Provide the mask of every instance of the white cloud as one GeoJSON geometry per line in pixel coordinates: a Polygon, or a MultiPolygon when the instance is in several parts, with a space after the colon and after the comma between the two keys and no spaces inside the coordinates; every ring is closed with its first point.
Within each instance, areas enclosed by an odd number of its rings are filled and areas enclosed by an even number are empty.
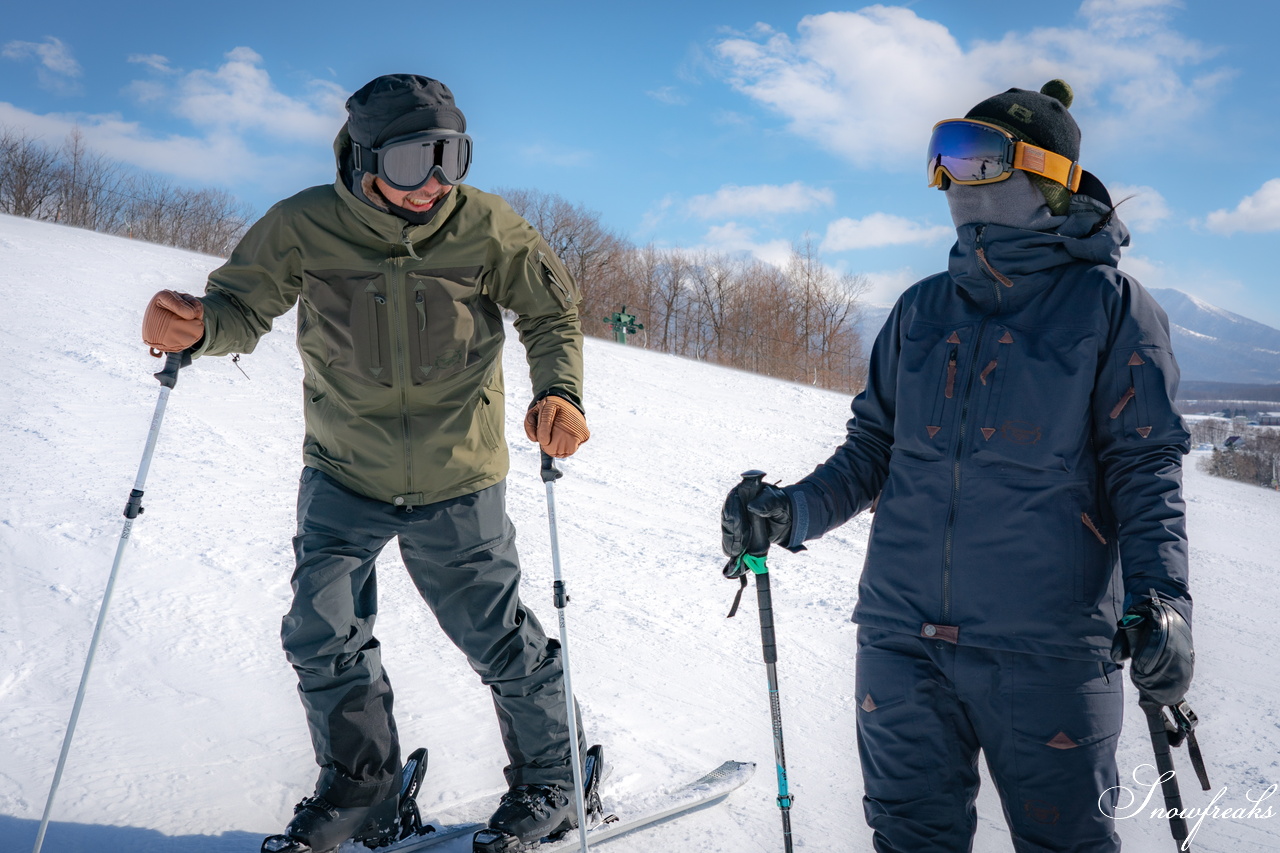
{"type": "Polygon", "coordinates": [[[689,104],[688,98],[677,90],[674,86],[665,86],[654,90],[646,91],[646,95],[651,98],[665,104],[679,106],[689,104]]]}
{"type": "Polygon", "coordinates": [[[875,5],[853,12],[833,12],[802,18],[796,37],[770,32],[722,39],[712,47],[723,75],[733,87],[786,117],[791,130],[862,166],[910,167],[919,161],[933,122],[963,113],[980,100],[1015,85],[1031,89],[1056,76],[1068,80],[1077,92],[1074,113],[1090,112],[1089,130],[1101,137],[1111,123],[1122,124],[1126,135],[1153,134],[1196,113],[1210,92],[1226,78],[1219,70],[1184,79],[1181,67],[1207,60],[1210,51],[1172,30],[1167,22],[1170,0],[1090,0],[1080,7],[1080,25],[1008,33],[998,41],[961,45],[943,24],[922,18],[909,8],[875,5]]]}
{"type": "Polygon", "coordinates": [[[216,69],[174,70],[164,56],[136,55],[129,60],[153,70],[152,79],[136,80],[125,89],[137,100],[186,120],[193,131],[160,134],[117,113],[58,113],[36,114],[0,101],[0,125],[21,128],[57,146],[73,127],[79,127],[92,150],[112,159],[185,182],[223,186],[255,180],[263,190],[285,192],[318,175],[332,174],[331,141],[345,119],[345,92],[331,81],[311,80],[300,95],[290,95],[278,90],[263,67],[263,57],[248,48],[235,48],[216,69]],[[258,138],[288,143],[287,150],[264,146],[258,138]]]}
{"type": "Polygon", "coordinates": [[[718,219],[749,216],[763,216],[801,212],[821,206],[831,206],[836,199],[831,189],[811,187],[801,182],[794,182],[785,186],[771,185],[742,186],[734,185],[723,186],[715,194],[695,196],[686,203],[686,210],[693,216],[704,219],[718,219]]]}
{"type": "Polygon", "coordinates": [[[171,66],[167,57],[157,54],[133,54],[126,59],[130,63],[146,65],[156,71],[166,74],[177,73],[171,66]]]}
{"type": "Polygon", "coordinates": [[[922,278],[909,267],[897,270],[863,273],[869,286],[862,299],[869,305],[892,305],[907,288],[922,278]]]}
{"type": "Polygon", "coordinates": [[[1205,220],[1206,228],[1219,234],[1228,235],[1238,232],[1264,232],[1280,230],[1280,178],[1269,180],[1256,192],[1246,197],[1231,211],[1223,209],[1211,212],[1205,220]]]}
{"type": "Polygon", "coordinates": [[[171,135],[161,137],[150,133],[136,122],[127,121],[117,114],[54,113],[38,115],[0,101],[0,126],[20,128],[56,148],[71,130],[78,127],[92,150],[114,160],[181,180],[220,184],[260,176],[264,161],[258,160],[241,139],[225,135],[202,137],[171,135]]]}
{"type": "Polygon", "coordinates": [[[757,259],[781,268],[787,264],[792,251],[792,245],[788,240],[777,239],[759,243],[754,229],[734,222],[729,222],[721,225],[712,226],[705,235],[701,245],[691,247],[688,251],[692,256],[704,251],[748,254],[757,259]]]}
{"type": "Polygon", "coordinates": [[[1172,213],[1164,197],[1152,187],[1115,184],[1108,189],[1114,203],[1119,204],[1118,217],[1133,231],[1146,233],[1158,231],[1172,213]]]}
{"type": "Polygon", "coordinates": [[[308,93],[300,97],[287,95],[277,89],[263,65],[263,57],[248,47],[237,47],[225,55],[226,61],[214,70],[197,69],[182,75],[172,89],[172,111],[198,127],[237,132],[259,132],[274,138],[295,141],[310,141],[332,137],[345,119],[345,100],[348,93],[333,82],[314,79],[308,83],[308,93]]]}
{"type": "Polygon", "coordinates": [[[951,226],[932,226],[919,223],[897,215],[876,212],[860,219],[842,218],[830,223],[821,246],[822,251],[836,252],[899,245],[934,243],[941,240],[954,238],[955,232],[951,226]]]}
{"type": "Polygon", "coordinates": [[[82,74],[82,69],[65,43],[55,37],[47,36],[44,42],[9,41],[0,52],[6,58],[21,61],[34,58],[38,61],[37,78],[41,87],[59,94],[78,94],[81,90],[78,79],[82,74]]]}

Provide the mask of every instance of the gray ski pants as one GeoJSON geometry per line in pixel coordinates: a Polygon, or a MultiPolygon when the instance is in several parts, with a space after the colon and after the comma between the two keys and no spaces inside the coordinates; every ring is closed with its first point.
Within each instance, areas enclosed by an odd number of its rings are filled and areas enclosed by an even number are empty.
{"type": "Polygon", "coordinates": [[[315,468],[305,468],[300,481],[292,607],[283,620],[281,637],[287,658],[295,669],[320,772],[315,792],[338,806],[368,805],[388,797],[396,788],[401,758],[392,707],[393,694],[373,631],[377,608],[375,558],[394,536],[398,538],[401,554],[412,580],[451,641],[460,648],[492,694],[509,763],[504,772],[509,784],[554,784],[572,793],[571,751],[558,641],[549,639],[519,598],[520,569],[514,544],[515,530],[505,512],[505,481],[475,493],[423,506],[403,508],[355,494],[315,468]]]}

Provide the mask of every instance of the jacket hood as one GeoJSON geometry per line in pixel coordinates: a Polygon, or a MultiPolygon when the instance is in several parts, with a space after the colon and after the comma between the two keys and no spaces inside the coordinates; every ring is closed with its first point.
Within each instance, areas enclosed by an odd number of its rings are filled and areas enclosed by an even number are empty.
{"type": "Polygon", "coordinates": [[[1116,214],[1105,187],[1087,172],[1086,179],[1073,197],[1065,222],[1052,232],[1042,232],[991,224],[967,224],[957,228],[957,241],[950,253],[948,272],[962,293],[982,311],[998,313],[1015,310],[1060,279],[1060,268],[1078,262],[1117,267],[1122,251],[1130,242],[1130,232],[1116,214]]]}

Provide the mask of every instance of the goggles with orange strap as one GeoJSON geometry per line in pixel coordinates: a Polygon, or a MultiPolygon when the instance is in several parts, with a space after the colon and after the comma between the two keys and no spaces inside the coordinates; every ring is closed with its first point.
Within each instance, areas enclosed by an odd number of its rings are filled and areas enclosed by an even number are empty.
{"type": "Polygon", "coordinates": [[[1008,131],[996,125],[970,119],[950,119],[935,124],[929,144],[927,174],[929,185],[946,189],[945,179],[960,185],[980,185],[1007,180],[1016,169],[1039,175],[1062,185],[1074,192],[1078,189],[1082,174],[1079,163],[1043,148],[1018,140],[1008,131]]]}

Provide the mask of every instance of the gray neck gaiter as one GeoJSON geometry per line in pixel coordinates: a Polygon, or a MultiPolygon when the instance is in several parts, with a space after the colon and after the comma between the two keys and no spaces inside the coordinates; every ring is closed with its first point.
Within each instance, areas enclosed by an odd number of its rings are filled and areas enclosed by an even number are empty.
{"type": "Polygon", "coordinates": [[[1056,231],[1068,217],[1053,215],[1042,193],[1031,181],[1025,172],[1015,171],[1011,177],[998,183],[970,186],[953,183],[945,193],[954,225],[958,228],[970,224],[992,224],[1035,231],[1049,232],[1056,231]]]}

